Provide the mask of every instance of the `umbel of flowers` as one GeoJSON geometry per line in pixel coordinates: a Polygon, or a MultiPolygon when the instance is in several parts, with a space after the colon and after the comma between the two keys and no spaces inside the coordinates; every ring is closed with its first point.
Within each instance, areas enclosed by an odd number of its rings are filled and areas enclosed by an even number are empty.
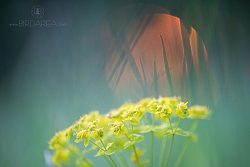
{"type": "Polygon", "coordinates": [[[196,138],[192,130],[185,130],[181,128],[181,122],[185,119],[190,119],[191,121],[208,118],[210,112],[207,107],[201,106],[194,106],[188,107],[188,102],[182,102],[178,97],[160,97],[159,99],[151,98],[143,99],[137,103],[126,103],[119,108],[115,109],[104,115],[100,114],[99,112],[95,111],[83,116],[68,128],[55,134],[49,144],[50,149],[53,150],[53,161],[55,165],[59,167],[68,166],[88,167],[95,166],[94,162],[96,158],[101,156],[107,161],[107,165],[115,167],[122,166],[129,166],[133,164],[140,167],[147,166],[168,166],[175,136],[185,137],[188,139],[194,139],[196,138]],[[154,136],[162,140],[162,149],[160,159],[154,160],[153,150],[154,144],[154,136]],[[146,154],[145,150],[149,150],[148,148],[138,147],[139,143],[144,141],[146,135],[151,135],[151,143],[147,144],[151,146],[151,157],[147,160],[144,154],[146,154]],[[128,163],[124,156],[125,155],[129,155],[132,163],[128,163]],[[167,147],[166,142],[166,138],[171,138],[170,146],[167,147]],[[90,156],[87,155],[95,155],[94,159],[90,156]]]}

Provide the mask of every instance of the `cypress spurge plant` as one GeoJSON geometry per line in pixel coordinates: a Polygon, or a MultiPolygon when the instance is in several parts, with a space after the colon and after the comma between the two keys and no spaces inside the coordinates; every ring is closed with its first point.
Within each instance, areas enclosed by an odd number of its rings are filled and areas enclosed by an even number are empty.
{"type": "MultiPolygon", "coordinates": [[[[63,131],[56,133],[49,143],[50,150],[53,150],[53,161],[56,167],[62,167],[70,166],[88,167],[95,166],[95,159],[99,157],[103,157],[109,166],[113,167],[128,166],[132,164],[139,167],[150,166],[168,166],[171,159],[171,154],[174,147],[174,140],[176,136],[185,137],[187,140],[196,138],[193,130],[188,131],[188,127],[182,128],[181,123],[185,118],[195,122],[194,119],[204,119],[208,117],[210,112],[207,107],[201,106],[194,106],[188,107],[188,102],[182,102],[180,98],[172,97],[160,97],[159,99],[151,98],[147,98],[142,100],[137,103],[127,103],[118,108],[111,111],[105,115],[103,115],[98,112],[92,112],[87,115],[82,116],[79,120],[63,131]],[[160,156],[154,156],[154,138],[159,138],[162,142],[160,156]],[[150,134],[151,143],[146,144],[147,148],[143,148],[141,143],[149,140],[144,139],[147,134],[150,134]],[[129,155],[131,162],[129,163],[125,155],[129,155]],[[146,156],[148,149],[150,157],[148,160],[146,156]],[[169,145],[167,148],[167,140],[171,140],[169,145]],[[92,154],[96,154],[94,158],[90,158],[92,154]]],[[[180,157],[177,161],[181,161],[180,157]]]]}

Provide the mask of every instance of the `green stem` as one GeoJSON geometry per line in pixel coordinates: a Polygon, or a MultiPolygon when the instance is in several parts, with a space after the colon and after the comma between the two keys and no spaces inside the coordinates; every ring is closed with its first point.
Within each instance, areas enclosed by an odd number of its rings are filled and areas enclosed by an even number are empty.
{"type": "Polygon", "coordinates": [[[177,128],[177,126],[174,130],[170,119],[170,117],[168,120],[173,134],[172,135],[170,146],[167,156],[166,162],[165,160],[164,162],[164,166],[167,167],[169,162],[171,153],[172,153],[172,149],[174,141],[175,131],[177,128]]]}
{"type": "Polygon", "coordinates": [[[85,158],[83,158],[84,163],[85,162],[90,166],[92,166],[92,164],[85,158]]]}
{"type": "MultiPolygon", "coordinates": [[[[135,144],[132,145],[133,149],[133,150],[135,154],[137,162],[139,167],[142,166],[140,164],[140,160],[136,150],[135,144]]],[[[128,140],[132,141],[131,140],[125,133],[125,135],[128,139],[128,140]]]]}
{"type": "Polygon", "coordinates": [[[107,151],[107,150],[102,140],[100,138],[100,141],[102,145],[103,146],[105,151],[107,151]]]}
{"type": "Polygon", "coordinates": [[[108,155],[108,157],[111,161],[115,167],[118,167],[115,162],[111,156],[112,155],[108,155]]]}
{"type": "Polygon", "coordinates": [[[170,156],[171,154],[174,141],[174,136],[175,136],[173,133],[172,137],[170,147],[168,152],[166,164],[163,165],[166,167],[167,167],[170,159],[170,156]]]}
{"type": "Polygon", "coordinates": [[[179,118],[178,123],[177,121],[176,127],[174,131],[174,133],[175,133],[181,122],[181,118],[179,118]]]}
{"type": "Polygon", "coordinates": [[[139,167],[141,166],[139,157],[137,153],[135,145],[133,143],[133,146],[132,146],[137,160],[138,166],[139,167]]]}
{"type": "MultiPolygon", "coordinates": [[[[103,149],[93,141],[91,139],[90,142],[97,147],[105,152],[106,150],[107,149],[103,149]]],[[[116,166],[110,162],[109,159],[108,160],[105,154],[104,158],[109,164],[111,166],[116,166]]],[[[104,146],[104,148],[105,148],[105,147],[104,146]]]]}
{"type": "Polygon", "coordinates": [[[117,154],[117,155],[120,161],[124,167],[125,167],[129,166],[126,161],[126,160],[122,154],[120,153],[117,154]]]}
{"type": "Polygon", "coordinates": [[[163,163],[163,157],[164,157],[167,144],[167,137],[162,141],[161,148],[161,152],[160,156],[159,167],[162,167],[163,163]]]}
{"type": "Polygon", "coordinates": [[[183,158],[185,153],[188,146],[188,140],[186,140],[184,145],[181,151],[181,153],[180,153],[178,158],[175,164],[175,167],[178,167],[180,164],[183,158]]]}
{"type": "Polygon", "coordinates": [[[154,165],[154,134],[155,133],[151,132],[151,166],[153,167],[154,165]]]}
{"type": "MultiPolygon", "coordinates": [[[[178,158],[175,164],[175,167],[178,167],[179,166],[181,162],[188,147],[189,142],[187,139],[181,151],[181,153],[180,153],[178,158]]],[[[197,121],[193,122],[193,123],[191,127],[190,132],[194,132],[195,131],[197,127],[199,122],[197,121]]]]}
{"type": "MultiPolygon", "coordinates": [[[[115,167],[119,167],[117,165],[111,156],[112,155],[107,155],[108,157],[115,167]]],[[[100,141],[104,148],[105,152],[107,151],[107,150],[101,138],[100,141]]]]}
{"type": "MultiPolygon", "coordinates": [[[[154,165],[154,133],[155,132],[151,131],[151,153],[150,158],[151,156],[150,162],[151,160],[151,166],[153,167],[154,165]]],[[[152,122],[152,126],[156,125],[155,124],[155,120],[153,115],[151,115],[152,122]]]]}
{"type": "Polygon", "coordinates": [[[174,132],[170,118],[168,119],[173,135],[174,133],[174,132]]]}
{"type": "Polygon", "coordinates": [[[101,147],[91,140],[90,141],[91,143],[100,149],[104,151],[105,151],[105,150],[101,148],[101,147]]]}
{"type": "Polygon", "coordinates": [[[105,160],[109,163],[109,165],[113,167],[114,166],[113,163],[112,164],[108,158],[107,160],[107,156],[103,156],[105,160]]]}

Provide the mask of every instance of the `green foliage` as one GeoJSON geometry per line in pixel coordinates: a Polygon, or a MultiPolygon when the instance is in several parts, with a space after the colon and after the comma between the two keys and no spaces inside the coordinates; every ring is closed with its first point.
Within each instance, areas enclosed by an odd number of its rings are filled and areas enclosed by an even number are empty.
{"type": "MultiPolygon", "coordinates": [[[[111,157],[115,154],[120,155],[121,152],[132,152],[131,156],[131,160],[135,165],[142,166],[146,166],[149,161],[142,156],[146,153],[146,149],[139,148],[135,145],[144,141],[145,135],[150,133],[162,140],[171,137],[177,136],[184,137],[188,139],[196,140],[196,136],[194,132],[182,129],[179,123],[184,119],[203,119],[209,117],[209,110],[203,106],[194,106],[188,107],[188,102],[183,102],[178,98],[174,97],[170,98],[161,98],[157,99],[153,98],[147,98],[142,100],[137,103],[126,103],[119,108],[113,110],[106,115],[102,115],[98,112],[91,112],[90,114],[82,116],[78,121],[68,128],[56,134],[50,141],[50,149],[54,151],[53,160],[55,165],[59,167],[66,166],[80,166],[82,167],[93,166],[93,163],[85,158],[87,154],[93,151],[96,151],[96,158],[103,156],[107,158],[107,160],[111,166],[117,166],[116,162],[111,157]],[[80,147],[75,143],[82,143],[84,144],[80,147]]],[[[170,157],[171,150],[168,155],[168,160],[170,157]]]]}

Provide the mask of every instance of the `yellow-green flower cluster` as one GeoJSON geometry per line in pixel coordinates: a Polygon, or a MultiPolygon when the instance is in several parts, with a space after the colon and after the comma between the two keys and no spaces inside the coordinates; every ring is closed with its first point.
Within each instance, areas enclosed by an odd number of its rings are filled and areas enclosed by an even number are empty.
{"type": "MultiPolygon", "coordinates": [[[[54,155],[53,159],[56,166],[67,166],[70,162],[71,166],[80,166],[79,163],[83,166],[91,166],[92,164],[88,159],[83,158],[87,152],[98,150],[96,156],[109,156],[115,153],[135,146],[135,144],[143,141],[145,133],[153,132],[161,136],[165,137],[174,133],[181,136],[187,136],[191,134],[181,129],[172,121],[177,119],[181,120],[186,118],[197,119],[203,119],[208,117],[209,111],[205,106],[196,106],[188,107],[188,103],[180,100],[180,98],[172,97],[171,98],[165,97],[158,98],[160,99],[150,98],[143,99],[137,103],[127,103],[118,108],[113,110],[107,114],[103,115],[96,111],[82,117],[67,129],[55,134],[55,135],[50,142],[50,149],[54,150],[54,155]],[[78,148],[76,143],[83,143],[84,148],[78,148]],[[171,119],[175,130],[170,124],[171,119]],[[74,158],[73,155],[81,157],[82,158],[74,158]]],[[[139,150],[138,153],[138,157],[142,156],[143,151],[139,150]]],[[[134,154],[132,160],[139,163],[134,154]]]]}
{"type": "Polygon", "coordinates": [[[209,109],[207,107],[196,105],[198,106],[193,106],[189,108],[189,113],[190,113],[189,117],[192,119],[205,119],[209,117],[210,113],[209,109]]]}

